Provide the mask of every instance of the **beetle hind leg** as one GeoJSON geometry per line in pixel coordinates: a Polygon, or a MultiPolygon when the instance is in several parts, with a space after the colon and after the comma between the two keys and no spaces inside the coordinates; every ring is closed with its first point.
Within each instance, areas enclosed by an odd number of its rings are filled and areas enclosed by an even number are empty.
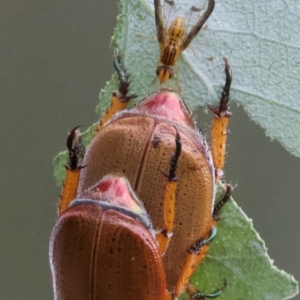
{"type": "Polygon", "coordinates": [[[190,284],[190,278],[195,272],[199,265],[205,257],[209,248],[210,243],[215,237],[217,233],[216,227],[212,227],[210,235],[206,240],[202,238],[198,240],[190,247],[188,255],[182,268],[180,276],[177,282],[175,290],[175,294],[178,298],[187,288],[190,284]]]}
{"type": "Polygon", "coordinates": [[[177,181],[176,170],[179,157],[181,153],[181,145],[180,136],[175,126],[174,127],[176,131],[176,136],[175,140],[176,146],[175,153],[172,154],[170,161],[169,174],[162,173],[167,179],[164,195],[163,217],[164,221],[163,230],[156,235],[156,240],[158,241],[159,249],[159,254],[163,255],[169,243],[172,233],[174,225],[175,209],[175,196],[177,185],[177,181]]]}
{"type": "Polygon", "coordinates": [[[120,64],[120,56],[119,58],[118,53],[116,50],[115,56],[113,62],[114,67],[118,75],[119,79],[119,87],[118,92],[116,92],[112,93],[111,105],[110,106],[100,121],[96,129],[96,132],[98,132],[116,113],[125,109],[127,105],[130,100],[136,97],[136,94],[130,94],[128,95],[130,83],[129,79],[129,75],[126,70],[127,69],[122,68],[120,64]]]}

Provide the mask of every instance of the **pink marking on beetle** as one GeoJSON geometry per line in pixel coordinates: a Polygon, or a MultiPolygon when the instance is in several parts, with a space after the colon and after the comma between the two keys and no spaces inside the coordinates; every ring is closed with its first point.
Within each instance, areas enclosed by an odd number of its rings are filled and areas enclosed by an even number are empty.
{"type": "Polygon", "coordinates": [[[194,128],[194,123],[192,119],[191,115],[186,106],[184,102],[178,94],[167,90],[163,90],[153,94],[148,97],[139,103],[133,110],[134,111],[144,112],[144,113],[153,115],[181,124],[186,124],[193,128],[194,128]]]}
{"type": "Polygon", "coordinates": [[[136,197],[129,183],[125,178],[111,175],[108,175],[100,181],[93,187],[88,191],[89,195],[94,199],[99,199],[97,200],[108,202],[128,209],[137,213],[144,214],[144,209],[140,202],[136,197]]]}
{"type": "Polygon", "coordinates": [[[112,184],[112,181],[108,180],[104,180],[106,181],[100,181],[98,185],[97,185],[91,190],[93,191],[97,190],[96,191],[104,193],[105,192],[109,190],[112,184]]]}
{"type": "MultiPolygon", "coordinates": [[[[117,197],[122,197],[124,192],[128,192],[128,187],[127,189],[126,183],[122,182],[123,181],[119,178],[112,178],[102,181],[100,181],[98,185],[96,187],[97,191],[101,192],[102,193],[108,193],[113,195],[115,199],[117,197]]],[[[95,188],[94,186],[94,188],[93,191],[95,188]]]]}

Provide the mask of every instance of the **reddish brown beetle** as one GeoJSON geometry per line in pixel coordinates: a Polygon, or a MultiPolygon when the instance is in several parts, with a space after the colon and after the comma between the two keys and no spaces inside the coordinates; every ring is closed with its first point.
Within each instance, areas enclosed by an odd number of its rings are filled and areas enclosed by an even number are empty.
{"type": "MultiPolygon", "coordinates": [[[[215,115],[213,126],[213,145],[217,145],[212,156],[204,136],[194,123],[190,113],[179,95],[169,90],[162,90],[151,95],[129,110],[124,110],[116,114],[109,122],[101,121],[97,132],[82,161],[83,168],[74,165],[74,171],[70,171],[71,175],[78,178],[77,196],[84,194],[94,186],[107,174],[112,174],[124,176],[129,180],[130,184],[143,202],[149,213],[155,229],[161,229],[156,236],[159,244],[159,252],[161,256],[168,247],[163,259],[166,276],[166,283],[168,291],[172,297],[176,298],[185,291],[191,276],[205,256],[208,249],[209,242],[215,234],[213,226],[216,224],[219,211],[230,195],[232,189],[228,184],[225,198],[212,209],[214,198],[214,185],[222,171],[224,160],[225,143],[224,134],[229,116],[228,109],[228,104],[231,75],[227,60],[225,60],[226,83],[223,90],[219,105],[215,108],[211,108],[215,115]]],[[[128,77],[123,72],[119,72],[120,78],[120,92],[112,96],[119,101],[126,101],[133,96],[127,96],[128,88],[128,77]]],[[[60,202],[60,211],[64,209],[72,199],[62,198],[60,202]]],[[[72,166],[72,158],[77,157],[76,148],[70,147],[70,166],[72,166]]],[[[65,187],[69,186],[67,178],[65,187]]]]}
{"type": "MultiPolygon", "coordinates": [[[[174,298],[166,289],[166,279],[160,250],[158,246],[150,219],[143,205],[135,195],[126,178],[112,175],[107,175],[95,185],[77,196],[65,210],[60,207],[60,217],[53,230],[50,243],[50,262],[52,274],[55,299],[67,300],[86,299],[143,299],[170,300],[174,298]]],[[[76,165],[80,156],[80,149],[77,143],[77,128],[73,128],[66,142],[69,148],[69,167],[76,165]]],[[[222,289],[218,289],[212,294],[196,293],[196,299],[214,298],[222,293],[222,289]]],[[[198,241],[198,247],[203,248],[215,235],[214,229],[210,239],[198,241]]],[[[174,171],[174,159],[171,159],[169,174],[174,171]]],[[[195,290],[189,285],[188,292],[195,295],[195,290]]]]}
{"type": "Polygon", "coordinates": [[[125,178],[114,176],[107,176],[71,203],[70,207],[61,215],[53,230],[50,245],[50,259],[53,281],[55,299],[73,300],[78,299],[90,300],[105,299],[146,299],[153,300],[164,299],[166,292],[165,277],[162,260],[159,254],[151,222],[142,204],[135,196],[128,182],[125,178]]]}
{"type": "MultiPolygon", "coordinates": [[[[227,126],[230,115],[228,105],[231,80],[231,71],[225,58],[225,67],[226,81],[217,107],[210,107],[214,114],[211,152],[201,130],[197,128],[188,109],[179,94],[167,89],[162,89],[145,98],[130,110],[123,110],[127,104],[136,95],[128,95],[129,84],[128,76],[119,65],[117,57],[114,64],[120,79],[119,92],[113,94],[111,107],[99,123],[96,134],[85,155],[81,164],[77,163],[81,153],[76,143],[76,131],[72,132],[68,140],[69,160],[66,179],[59,205],[59,224],[75,206],[80,211],[83,207],[77,207],[78,200],[86,194],[88,201],[94,201],[91,191],[107,174],[127,178],[131,186],[143,203],[157,232],[156,237],[158,244],[152,255],[157,252],[162,257],[165,275],[165,283],[160,282],[160,286],[166,285],[167,291],[160,299],[175,299],[186,290],[195,299],[214,298],[220,294],[221,289],[210,295],[196,292],[189,283],[190,278],[206,255],[210,242],[216,234],[215,226],[217,222],[219,211],[229,198],[232,190],[229,184],[223,200],[214,205],[214,191],[216,183],[222,175],[226,143],[227,126]],[[72,207],[66,210],[70,203],[72,207]]],[[[54,280],[55,290],[58,282],[64,282],[54,267],[53,272],[58,281],[54,280]]],[[[52,245],[60,241],[54,229],[52,245]]],[[[110,197],[111,206],[116,204],[116,197],[110,197]]],[[[126,226],[120,225],[120,230],[128,231],[126,226]]],[[[60,259],[53,256],[53,265],[60,259]]],[[[106,214],[100,205],[101,214],[106,214]]],[[[190,36],[190,42],[197,32],[190,36]]],[[[129,217],[123,213],[120,218],[129,217]]],[[[56,263],[62,273],[60,263],[56,263]]],[[[209,1],[210,8],[214,1],[209,1]]],[[[61,260],[68,260],[65,255],[61,260]]],[[[132,273],[140,272],[138,268],[132,273]]],[[[137,296],[130,299],[141,299],[137,296]]],[[[62,240],[67,240],[67,234],[62,240]]],[[[110,299],[120,299],[116,296],[110,299]]],[[[141,237],[135,236],[136,241],[141,237]]],[[[102,256],[105,260],[105,251],[102,256]]],[[[148,256],[144,255],[145,262],[148,256]]],[[[128,230],[129,235],[134,234],[128,230]]]]}

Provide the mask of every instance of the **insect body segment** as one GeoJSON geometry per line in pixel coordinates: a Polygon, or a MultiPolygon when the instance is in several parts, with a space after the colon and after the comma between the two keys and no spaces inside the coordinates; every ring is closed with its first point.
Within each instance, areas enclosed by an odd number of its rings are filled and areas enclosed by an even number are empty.
{"type": "Polygon", "coordinates": [[[185,32],[185,20],[181,17],[177,17],[172,23],[166,34],[160,43],[160,61],[163,65],[159,65],[156,72],[161,82],[165,82],[169,79],[173,77],[174,72],[171,66],[175,65],[181,53],[182,49],[183,36],[185,32]]]}
{"type": "MultiPolygon", "coordinates": [[[[155,17],[158,41],[160,45],[160,63],[156,71],[158,77],[162,84],[174,76],[174,72],[173,67],[176,63],[181,53],[189,46],[191,42],[201,29],[213,10],[215,4],[214,0],[208,0],[206,9],[202,15],[197,20],[190,30],[187,33],[187,26],[184,17],[177,16],[168,28],[166,28],[165,19],[162,8],[161,0],[154,0],[155,13],[155,17]]],[[[198,8],[192,7],[190,12],[200,11],[198,8]]],[[[168,1],[164,1],[170,5],[174,5],[173,1],[168,1]]]]}

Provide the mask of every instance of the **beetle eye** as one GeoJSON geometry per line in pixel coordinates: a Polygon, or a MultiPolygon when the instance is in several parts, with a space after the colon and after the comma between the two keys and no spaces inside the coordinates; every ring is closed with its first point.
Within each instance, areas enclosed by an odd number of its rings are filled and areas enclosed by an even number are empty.
{"type": "Polygon", "coordinates": [[[171,78],[173,77],[174,72],[173,68],[162,65],[161,65],[157,67],[156,72],[156,73],[159,78],[161,83],[163,83],[167,81],[171,78]]]}

